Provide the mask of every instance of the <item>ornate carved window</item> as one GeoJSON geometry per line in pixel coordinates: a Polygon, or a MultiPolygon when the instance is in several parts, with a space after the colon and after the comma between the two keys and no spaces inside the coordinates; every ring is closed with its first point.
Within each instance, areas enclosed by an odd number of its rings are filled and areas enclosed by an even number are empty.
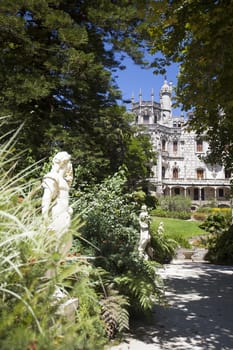
{"type": "Polygon", "coordinates": [[[145,124],[149,124],[149,115],[147,114],[143,116],[143,123],[145,124]]]}
{"type": "Polygon", "coordinates": [[[179,173],[178,168],[173,168],[173,179],[178,179],[179,175],[179,173]]]}
{"type": "Polygon", "coordinates": [[[204,179],[204,170],[202,169],[197,169],[196,173],[197,175],[197,179],[202,180],[200,179],[204,179]]]}
{"type": "Polygon", "coordinates": [[[165,167],[162,167],[162,178],[165,178],[165,167]]]}
{"type": "Polygon", "coordinates": [[[178,143],[175,139],[175,141],[173,141],[173,152],[176,153],[177,153],[178,149],[178,143]]]}
{"type": "Polygon", "coordinates": [[[197,140],[196,143],[196,151],[199,152],[203,152],[203,141],[201,140],[197,140]]]}
{"type": "Polygon", "coordinates": [[[166,142],[163,138],[162,143],[162,151],[165,151],[166,149],[166,142]]]}

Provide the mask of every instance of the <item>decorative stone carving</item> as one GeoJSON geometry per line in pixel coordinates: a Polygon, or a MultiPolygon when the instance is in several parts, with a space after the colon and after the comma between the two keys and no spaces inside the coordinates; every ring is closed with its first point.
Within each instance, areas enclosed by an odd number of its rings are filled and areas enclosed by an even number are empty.
{"type": "Polygon", "coordinates": [[[140,256],[146,258],[144,259],[148,259],[148,256],[145,251],[146,247],[149,242],[151,238],[149,232],[150,217],[147,210],[147,206],[146,205],[142,205],[141,210],[139,217],[140,229],[140,233],[139,248],[138,248],[140,256]]]}
{"type": "Polygon", "coordinates": [[[73,177],[72,163],[70,162],[71,156],[66,152],[59,152],[53,158],[51,171],[43,177],[42,186],[44,190],[42,201],[42,214],[47,222],[50,230],[54,231],[56,238],[56,250],[64,254],[68,252],[72,244],[72,237],[66,238],[66,242],[64,242],[65,234],[68,230],[70,224],[72,209],[69,205],[69,192],[73,177]]]}

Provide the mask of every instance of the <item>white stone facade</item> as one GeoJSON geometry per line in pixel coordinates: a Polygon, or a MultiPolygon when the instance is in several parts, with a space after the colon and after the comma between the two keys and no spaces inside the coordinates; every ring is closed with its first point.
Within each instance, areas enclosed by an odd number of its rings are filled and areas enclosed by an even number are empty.
{"type": "MultiPolygon", "coordinates": [[[[139,102],[132,101],[132,111],[135,115],[135,123],[145,127],[145,132],[149,133],[157,155],[157,164],[153,168],[153,176],[149,180],[151,193],[155,193],[158,195],[174,195],[178,194],[186,196],[190,196],[194,204],[200,205],[206,202],[215,200],[220,205],[229,205],[230,193],[230,180],[231,174],[221,166],[217,164],[213,166],[204,162],[201,157],[205,156],[208,149],[208,144],[202,137],[198,137],[194,132],[188,132],[187,127],[187,120],[183,116],[175,117],[172,114],[172,85],[167,83],[166,79],[160,91],[160,103],[154,102],[153,92],[151,96],[151,101],[143,101],[140,93],[139,102]]],[[[191,112],[187,118],[192,117],[191,112]]]]}

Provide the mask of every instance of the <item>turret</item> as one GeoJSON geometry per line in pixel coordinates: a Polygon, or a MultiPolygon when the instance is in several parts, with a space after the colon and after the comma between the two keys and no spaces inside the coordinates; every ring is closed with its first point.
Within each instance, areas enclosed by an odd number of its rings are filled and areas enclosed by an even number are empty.
{"type": "Polygon", "coordinates": [[[161,109],[162,119],[165,123],[166,122],[171,118],[172,104],[172,83],[170,83],[168,84],[166,79],[165,78],[164,83],[160,90],[160,99],[161,109]]]}

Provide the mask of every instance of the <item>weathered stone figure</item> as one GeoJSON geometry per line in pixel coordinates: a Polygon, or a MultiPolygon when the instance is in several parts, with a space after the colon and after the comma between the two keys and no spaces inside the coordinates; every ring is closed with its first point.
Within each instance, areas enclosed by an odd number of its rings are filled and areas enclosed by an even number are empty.
{"type": "Polygon", "coordinates": [[[139,217],[140,229],[140,235],[139,248],[138,248],[140,256],[146,258],[144,259],[148,259],[148,255],[145,252],[146,247],[149,242],[151,237],[150,236],[149,231],[150,217],[147,210],[147,206],[146,205],[142,205],[141,210],[139,217]]]}
{"type": "Polygon", "coordinates": [[[59,152],[54,156],[51,171],[43,177],[42,186],[44,190],[42,201],[42,214],[47,221],[48,219],[49,227],[55,233],[57,242],[56,249],[63,253],[67,253],[70,248],[72,244],[72,237],[68,237],[70,238],[64,242],[64,234],[67,232],[70,225],[70,221],[72,212],[72,209],[69,205],[69,191],[73,178],[72,162],[70,161],[71,157],[67,152],[59,152]]]}

